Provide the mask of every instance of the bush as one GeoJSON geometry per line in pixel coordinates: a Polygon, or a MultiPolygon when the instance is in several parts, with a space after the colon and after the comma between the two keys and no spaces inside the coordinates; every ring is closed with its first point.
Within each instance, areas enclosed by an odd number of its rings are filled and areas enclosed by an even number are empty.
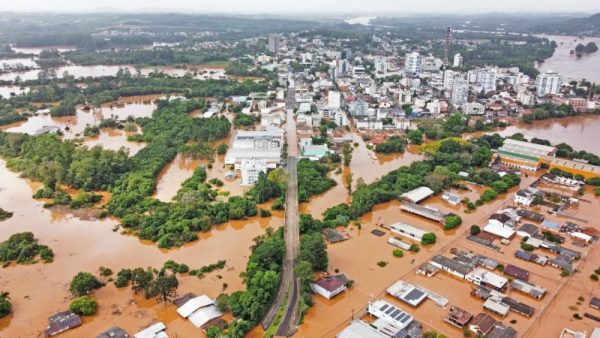
{"type": "Polygon", "coordinates": [[[0,292],[0,318],[2,318],[8,315],[12,312],[12,305],[9,300],[9,294],[6,292],[0,292]]]}
{"type": "Polygon", "coordinates": [[[217,146],[217,154],[220,155],[225,155],[227,153],[228,149],[228,145],[224,143],[222,143],[217,146]]]}
{"type": "Polygon", "coordinates": [[[473,237],[474,236],[478,235],[481,231],[480,227],[476,225],[472,225],[470,229],[470,233],[473,237]]]}
{"type": "Polygon", "coordinates": [[[423,235],[422,242],[421,240],[422,245],[428,245],[435,244],[437,239],[435,233],[431,233],[431,232],[423,235]]]}
{"type": "Polygon", "coordinates": [[[402,250],[400,249],[396,249],[392,251],[394,256],[399,258],[403,257],[404,254],[402,250]]]}
{"type": "Polygon", "coordinates": [[[420,249],[418,245],[416,244],[411,244],[410,248],[409,249],[410,252],[416,253],[420,251],[420,249]]]}
{"type": "Polygon", "coordinates": [[[444,230],[449,230],[459,227],[462,222],[462,220],[460,216],[456,215],[453,215],[446,217],[445,221],[444,230]]]}
{"type": "Polygon", "coordinates": [[[535,247],[531,245],[524,242],[521,242],[521,249],[525,251],[527,251],[529,252],[534,250],[535,248],[535,247]]]}
{"type": "Polygon", "coordinates": [[[266,218],[264,217],[270,217],[272,214],[270,210],[264,209],[260,209],[259,212],[260,217],[266,218]]]}
{"type": "Polygon", "coordinates": [[[96,300],[88,296],[84,296],[77,298],[70,303],[69,309],[77,314],[82,315],[89,316],[94,315],[97,311],[97,304],[96,300]]]}
{"type": "Polygon", "coordinates": [[[387,264],[388,263],[384,261],[381,261],[377,262],[377,265],[380,267],[385,267],[387,264]]]}
{"type": "Polygon", "coordinates": [[[75,276],[74,276],[70,284],[69,290],[73,295],[77,297],[81,297],[86,295],[93,290],[101,287],[104,285],[94,276],[88,272],[80,272],[75,276]]]}
{"type": "Polygon", "coordinates": [[[109,268],[102,266],[99,269],[101,277],[102,276],[109,276],[113,274],[113,271],[109,268]]]}
{"type": "Polygon", "coordinates": [[[590,275],[590,279],[594,281],[598,281],[599,280],[599,276],[595,274],[591,274],[593,275],[590,275]]]}

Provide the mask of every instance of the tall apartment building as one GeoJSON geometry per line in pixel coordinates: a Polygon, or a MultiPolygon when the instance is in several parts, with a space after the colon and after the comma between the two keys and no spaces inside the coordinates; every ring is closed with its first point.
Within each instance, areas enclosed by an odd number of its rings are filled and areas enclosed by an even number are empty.
{"type": "Polygon", "coordinates": [[[451,100],[454,105],[461,105],[467,102],[468,98],[468,95],[469,87],[466,83],[457,81],[454,85],[452,91],[451,96],[451,100]]]}
{"type": "Polygon", "coordinates": [[[420,72],[421,68],[421,57],[419,53],[417,52],[414,52],[406,54],[405,63],[405,68],[404,68],[406,72],[415,73],[416,73],[420,72]]]}
{"type": "Polygon", "coordinates": [[[275,34],[272,34],[268,35],[268,45],[267,47],[270,52],[274,54],[275,54],[279,51],[280,47],[280,39],[279,35],[275,34]]]}
{"type": "Polygon", "coordinates": [[[536,87],[538,96],[553,95],[557,95],[559,92],[563,82],[562,76],[556,72],[549,71],[541,74],[536,78],[536,87]]]}
{"type": "Polygon", "coordinates": [[[496,89],[496,71],[494,70],[487,70],[481,73],[481,82],[482,90],[486,93],[497,90],[496,89]]]}

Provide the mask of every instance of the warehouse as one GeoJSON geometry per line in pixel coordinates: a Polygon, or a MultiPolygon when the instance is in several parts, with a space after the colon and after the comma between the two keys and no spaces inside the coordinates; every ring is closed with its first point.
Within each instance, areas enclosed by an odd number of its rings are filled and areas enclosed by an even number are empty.
{"type": "Polygon", "coordinates": [[[510,139],[505,139],[503,146],[498,149],[498,155],[503,165],[505,165],[529,171],[535,171],[539,169],[542,163],[546,163],[548,157],[554,157],[557,149],[554,147],[542,145],[510,139]]]}

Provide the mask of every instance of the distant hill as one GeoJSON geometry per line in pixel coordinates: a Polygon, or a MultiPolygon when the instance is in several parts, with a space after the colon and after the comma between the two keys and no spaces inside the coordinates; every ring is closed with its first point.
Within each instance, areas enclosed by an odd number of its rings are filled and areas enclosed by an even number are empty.
{"type": "Polygon", "coordinates": [[[540,33],[556,34],[571,35],[600,36],[600,12],[589,17],[574,18],[550,24],[537,25],[533,30],[540,33]]]}

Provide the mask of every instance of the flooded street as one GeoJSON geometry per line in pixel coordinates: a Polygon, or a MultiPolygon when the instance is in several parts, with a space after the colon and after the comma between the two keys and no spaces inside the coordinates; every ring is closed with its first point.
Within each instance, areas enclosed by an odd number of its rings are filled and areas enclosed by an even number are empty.
{"type": "Polygon", "coordinates": [[[544,37],[556,42],[557,46],[553,56],[536,66],[542,73],[551,70],[560,73],[564,78],[565,82],[569,80],[578,80],[585,79],[592,82],[600,82],[600,52],[585,54],[580,57],[570,54],[570,51],[575,49],[578,44],[585,45],[590,42],[594,42],[600,46],[600,38],[592,38],[588,37],[583,39],[573,36],[540,35],[540,37],[544,37]]]}
{"type": "Polygon", "coordinates": [[[498,132],[502,136],[506,137],[518,133],[522,133],[529,140],[535,137],[550,140],[553,144],[566,143],[570,145],[576,150],[583,150],[595,153],[600,154],[600,120],[600,116],[596,115],[584,116],[558,118],[536,121],[532,124],[524,124],[512,125],[498,132]]]}
{"type": "MultiPolygon", "coordinates": [[[[282,214],[275,212],[271,218],[257,218],[223,224],[206,233],[200,234],[199,241],[171,250],[159,250],[154,243],[141,241],[136,237],[121,234],[110,229],[118,222],[111,220],[82,221],[70,215],[61,214],[42,208],[43,202],[30,198],[39,184],[32,184],[6,169],[4,161],[0,161],[0,207],[14,212],[14,217],[0,223],[0,241],[4,241],[15,232],[31,231],[41,243],[51,247],[55,254],[54,262],[49,264],[19,265],[2,269],[0,276],[0,285],[4,291],[9,289],[15,315],[0,319],[0,334],[4,337],[35,337],[46,327],[46,318],[55,312],[67,309],[71,299],[68,289],[69,280],[79,271],[87,271],[97,273],[100,266],[110,267],[115,273],[123,268],[148,267],[160,267],[168,259],[187,264],[193,269],[222,260],[228,260],[225,269],[208,274],[202,279],[189,276],[180,277],[179,295],[194,292],[215,297],[222,292],[225,284],[227,293],[242,289],[242,281],[238,274],[245,269],[253,238],[263,233],[267,227],[279,227],[282,223],[282,214]]],[[[117,325],[133,333],[157,320],[163,320],[167,325],[167,331],[170,336],[191,337],[202,336],[192,324],[179,318],[172,304],[158,304],[133,295],[130,289],[117,290],[111,282],[94,294],[99,304],[98,315],[85,319],[85,325],[73,331],[61,334],[61,337],[93,337],[110,326],[117,325]]]]}

